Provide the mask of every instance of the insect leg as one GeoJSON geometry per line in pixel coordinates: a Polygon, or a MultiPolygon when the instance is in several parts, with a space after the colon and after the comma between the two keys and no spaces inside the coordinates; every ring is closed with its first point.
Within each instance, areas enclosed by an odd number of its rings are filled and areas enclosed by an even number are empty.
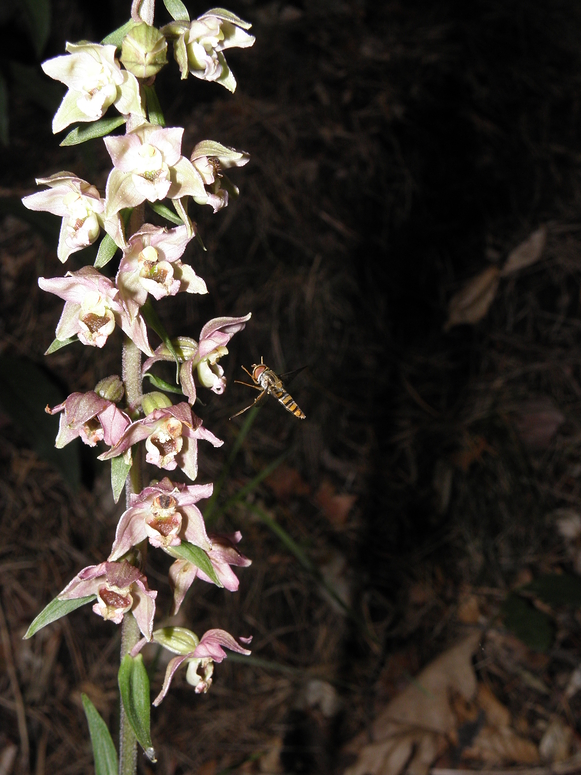
{"type": "Polygon", "coordinates": [[[245,412],[249,409],[256,405],[259,400],[263,397],[266,391],[262,390],[259,396],[257,396],[255,400],[249,405],[238,412],[229,418],[229,420],[231,420],[245,412]]]}
{"type": "Polygon", "coordinates": [[[235,383],[244,385],[252,388],[256,390],[264,392],[263,388],[256,386],[258,385],[248,383],[238,380],[234,380],[235,383]]]}

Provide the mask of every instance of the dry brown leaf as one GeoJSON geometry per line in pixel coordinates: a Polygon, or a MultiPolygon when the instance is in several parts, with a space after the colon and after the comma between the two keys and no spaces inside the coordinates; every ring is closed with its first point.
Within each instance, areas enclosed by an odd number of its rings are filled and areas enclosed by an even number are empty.
{"type": "Polygon", "coordinates": [[[292,496],[298,496],[309,495],[311,491],[310,486],[302,478],[297,470],[288,466],[283,464],[277,468],[266,478],[265,482],[279,501],[283,501],[287,500],[292,496]]]}
{"type": "Polygon", "coordinates": [[[315,501],[327,519],[333,524],[339,526],[344,525],[348,515],[356,500],[356,496],[351,494],[336,494],[334,486],[328,481],[323,481],[315,495],[315,501]]]}
{"type": "Polygon", "coordinates": [[[480,617],[480,611],[478,599],[475,595],[467,594],[460,598],[458,606],[457,615],[458,621],[464,624],[473,625],[478,624],[480,617]]]}
{"type": "Polygon", "coordinates": [[[403,692],[392,701],[373,724],[373,735],[377,740],[385,736],[384,732],[392,721],[417,727],[421,727],[446,734],[455,728],[455,719],[450,706],[449,692],[454,689],[467,699],[472,698],[476,692],[477,684],[471,660],[472,655],[480,639],[480,633],[473,633],[458,644],[442,654],[426,667],[403,692]]]}
{"type": "Polygon", "coordinates": [[[501,276],[506,276],[531,265],[538,261],[541,257],[546,243],[547,235],[547,225],[543,225],[531,234],[510,253],[501,272],[501,276]]]}
{"type": "Polygon", "coordinates": [[[396,732],[386,740],[366,745],[361,751],[356,764],[346,770],[344,775],[396,775],[405,769],[408,775],[426,775],[432,762],[440,755],[447,744],[446,738],[438,733],[421,730],[412,730],[403,726],[400,731],[396,732]]]}
{"type": "Polygon", "coordinates": [[[543,760],[550,763],[566,761],[569,757],[571,752],[571,747],[574,735],[573,729],[569,726],[560,718],[554,718],[549,724],[539,744],[539,752],[543,760]]]}
{"type": "Polygon", "coordinates": [[[346,771],[345,775],[398,775],[408,763],[407,772],[413,775],[425,775],[431,764],[447,745],[447,737],[455,732],[457,723],[450,701],[453,692],[457,692],[466,699],[471,699],[476,693],[477,683],[471,659],[480,639],[480,633],[474,633],[438,657],[416,676],[403,692],[392,700],[374,722],[371,731],[375,742],[365,745],[364,738],[359,737],[348,746],[348,750],[358,752],[358,760],[346,771]]]}
{"type": "Polygon", "coordinates": [[[481,729],[470,747],[465,749],[462,753],[462,758],[468,760],[477,760],[488,765],[506,765],[512,763],[527,765],[539,764],[540,759],[537,747],[533,742],[517,735],[513,730],[508,727],[499,728],[487,725],[481,729]]]}
{"type": "Polygon", "coordinates": [[[283,768],[280,759],[280,755],[283,749],[283,740],[279,737],[274,737],[268,741],[265,752],[258,761],[259,771],[271,775],[283,772],[283,768]]]}
{"type": "Polygon", "coordinates": [[[510,726],[511,720],[511,715],[509,711],[496,697],[487,685],[481,683],[478,687],[477,702],[480,707],[485,713],[487,723],[491,726],[500,728],[510,726]]]}
{"type": "Polygon", "coordinates": [[[490,266],[471,280],[457,293],[451,299],[448,306],[448,318],[443,331],[447,331],[454,326],[464,324],[475,324],[485,317],[496,295],[499,283],[500,271],[497,266],[490,266]]]}
{"type": "Polygon", "coordinates": [[[198,770],[199,775],[215,775],[218,765],[216,760],[212,759],[205,762],[201,764],[198,770]]]}

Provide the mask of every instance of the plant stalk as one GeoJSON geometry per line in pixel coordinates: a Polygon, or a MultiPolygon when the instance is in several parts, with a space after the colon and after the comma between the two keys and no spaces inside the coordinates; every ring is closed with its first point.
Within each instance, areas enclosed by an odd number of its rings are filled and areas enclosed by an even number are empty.
{"type": "MultiPolygon", "coordinates": [[[[129,413],[133,417],[137,414],[141,406],[143,393],[141,364],[142,364],[141,352],[131,339],[124,335],[122,357],[122,377],[125,388],[125,395],[129,413]]],[[[137,740],[130,724],[122,700],[120,710],[119,765],[119,775],[135,775],[137,768],[137,740]]],[[[133,461],[125,486],[126,509],[130,504],[130,496],[141,492],[143,485],[143,471],[142,456],[135,450],[133,454],[133,461]]],[[[141,634],[134,616],[128,612],[123,618],[120,657],[120,662],[139,641],[141,634]]],[[[134,209],[129,224],[129,233],[134,233],[142,225],[144,218],[144,210],[142,206],[134,209]]]]}
{"type": "MultiPolygon", "coordinates": [[[[119,775],[135,775],[137,768],[137,740],[130,724],[122,702],[121,700],[120,713],[119,758],[119,775]]],[[[120,655],[121,659],[136,645],[140,638],[140,633],[135,617],[129,614],[124,616],[122,624],[121,649],[120,655]]]]}

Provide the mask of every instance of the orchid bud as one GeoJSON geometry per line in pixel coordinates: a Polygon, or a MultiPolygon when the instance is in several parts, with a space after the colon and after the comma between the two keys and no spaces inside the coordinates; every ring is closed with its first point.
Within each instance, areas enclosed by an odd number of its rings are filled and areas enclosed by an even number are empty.
{"type": "Polygon", "coordinates": [[[124,386],[118,375],[112,375],[99,381],[95,387],[94,392],[98,394],[100,397],[112,402],[117,403],[123,398],[124,392],[124,386]]]}
{"type": "Polygon", "coordinates": [[[163,35],[155,28],[145,23],[141,23],[133,28],[123,39],[122,46],[121,62],[128,71],[139,78],[145,79],[157,74],[167,62],[167,42],[163,35]]]}
{"type": "Polygon", "coordinates": [[[176,654],[186,655],[192,653],[199,644],[199,638],[191,631],[185,628],[174,626],[169,626],[153,631],[153,641],[176,654]]]}
{"type": "Polygon", "coordinates": [[[172,404],[171,400],[164,394],[158,391],[155,391],[148,393],[143,396],[142,407],[146,417],[157,409],[163,409],[170,408],[172,404]]]}

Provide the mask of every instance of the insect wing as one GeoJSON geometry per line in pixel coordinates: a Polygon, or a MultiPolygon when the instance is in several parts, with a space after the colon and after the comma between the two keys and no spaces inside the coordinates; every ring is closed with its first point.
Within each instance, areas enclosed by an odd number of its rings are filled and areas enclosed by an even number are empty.
{"type": "Polygon", "coordinates": [[[309,367],[306,365],[297,369],[278,375],[279,380],[286,384],[290,384],[294,380],[297,375],[309,367]]]}

